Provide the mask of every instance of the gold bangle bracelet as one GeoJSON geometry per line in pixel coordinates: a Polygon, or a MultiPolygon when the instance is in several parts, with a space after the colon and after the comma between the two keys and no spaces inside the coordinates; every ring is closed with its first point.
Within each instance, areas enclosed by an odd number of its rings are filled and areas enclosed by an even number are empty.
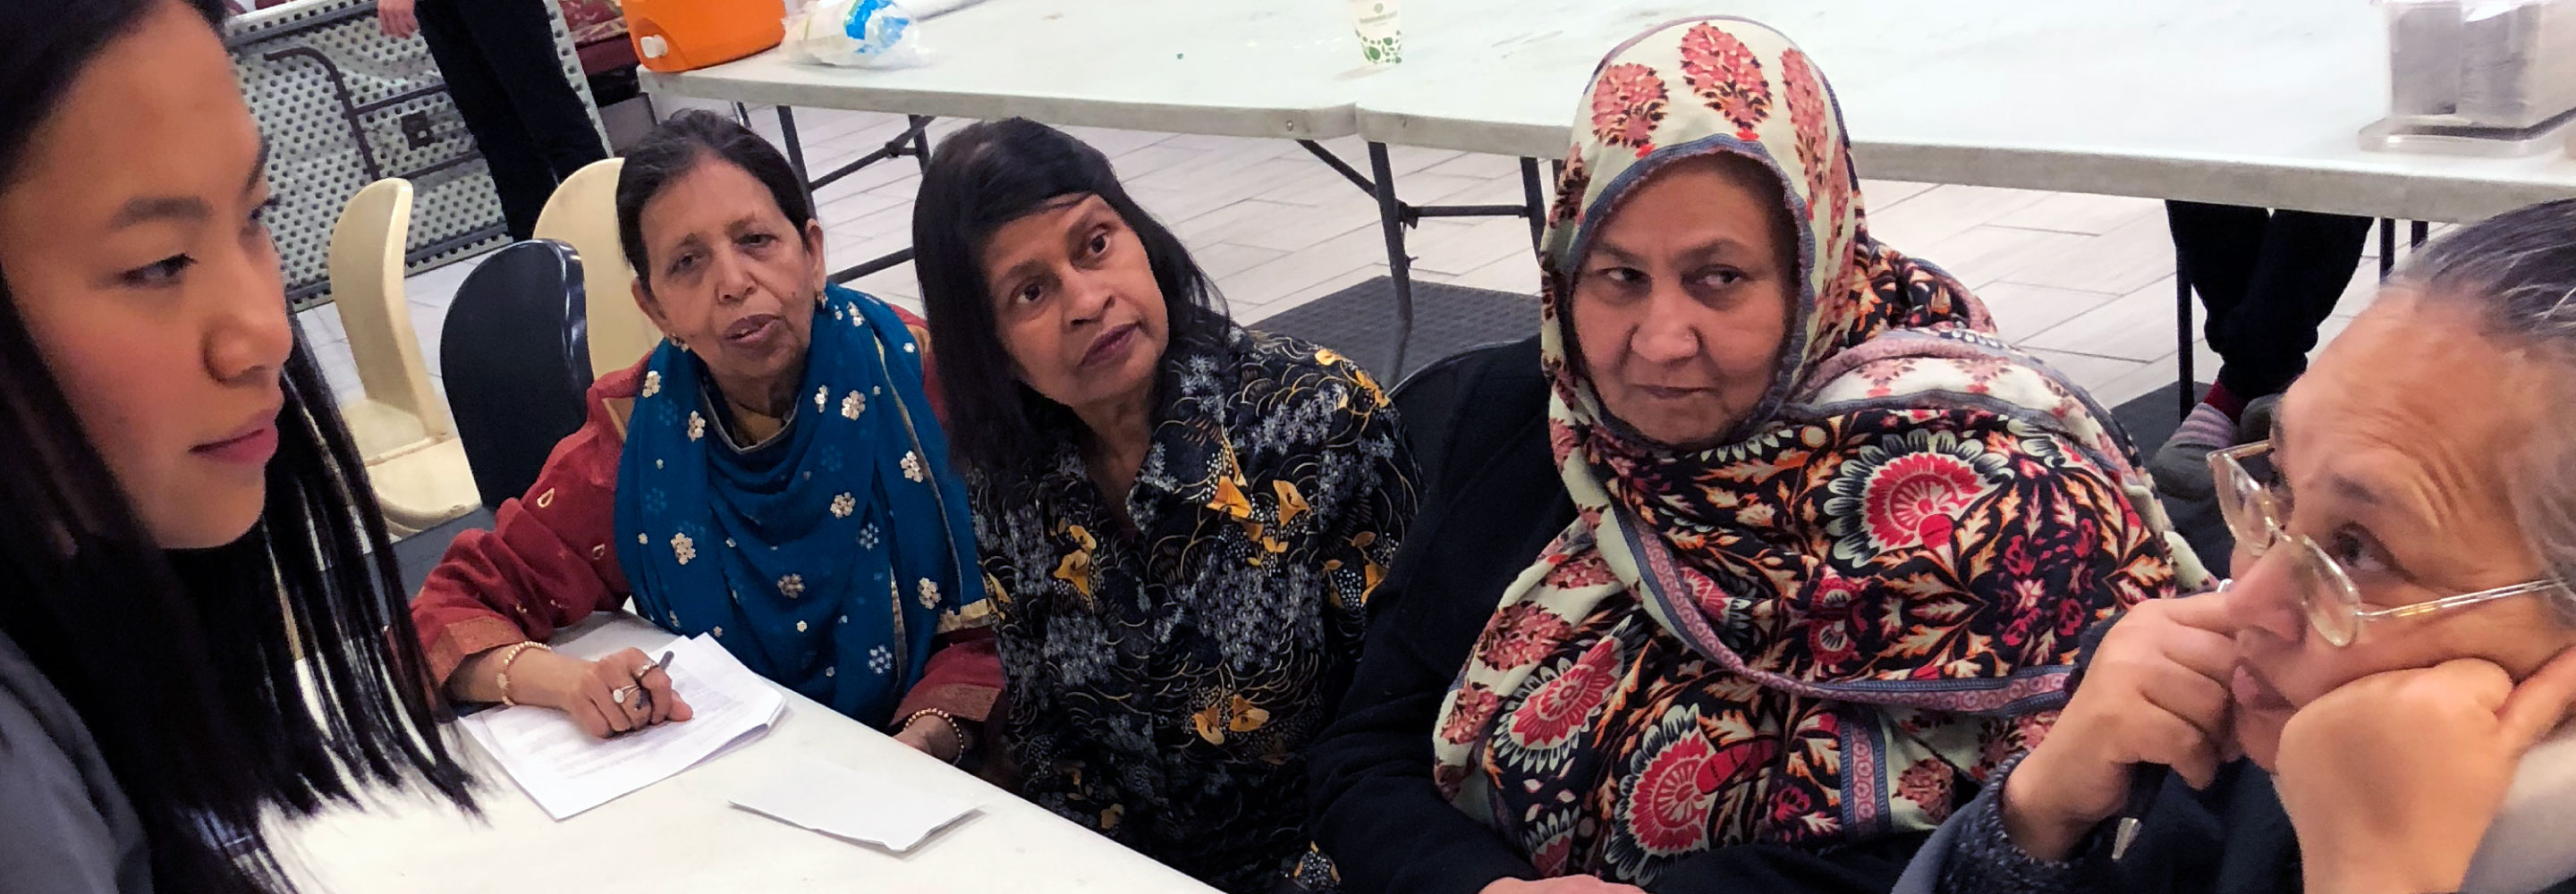
{"type": "Polygon", "coordinates": [[[500,657],[496,677],[502,705],[514,707],[520,704],[512,698],[509,674],[510,668],[526,650],[533,648],[550,652],[551,648],[542,643],[531,640],[521,642],[508,647],[506,652],[500,657]]]}

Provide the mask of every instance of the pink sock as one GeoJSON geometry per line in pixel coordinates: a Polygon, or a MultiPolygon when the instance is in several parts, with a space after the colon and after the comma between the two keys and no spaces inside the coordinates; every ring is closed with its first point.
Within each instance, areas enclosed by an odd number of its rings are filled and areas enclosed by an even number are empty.
{"type": "Polygon", "coordinates": [[[2232,422],[2240,422],[2247,403],[2232,393],[2225,385],[2213,383],[2201,402],[2209,405],[2223,413],[2232,422]]]}

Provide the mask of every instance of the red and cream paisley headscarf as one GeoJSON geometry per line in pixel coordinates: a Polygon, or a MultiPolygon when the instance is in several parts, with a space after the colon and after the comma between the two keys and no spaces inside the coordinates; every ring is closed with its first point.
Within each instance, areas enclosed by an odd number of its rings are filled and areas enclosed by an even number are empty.
{"type": "Polygon", "coordinates": [[[1757,841],[1820,847],[1939,823],[1998,762],[2028,747],[2054,714],[2084,626],[2200,574],[2161,516],[2123,440],[2084,394],[1995,337],[1985,308],[1950,276],[1868,237],[1841,115],[1815,64],[1781,34],[1742,19],[1706,18],[1665,24],[1611,51],[1586,92],[1544,245],[1543,357],[1550,377],[1553,450],[1581,517],[1508,590],[1445,703],[1435,736],[1438,781],[1460,806],[1520,844],[1542,871],[1645,883],[1670,861],[1713,847],[1757,841]],[[1773,384],[1756,411],[1714,447],[1683,449],[1645,442],[1610,418],[1566,351],[1573,280],[1597,227],[1637,183],[1671,161],[1714,153],[1737,153],[1777,171],[1799,243],[1801,289],[1773,384]]]}

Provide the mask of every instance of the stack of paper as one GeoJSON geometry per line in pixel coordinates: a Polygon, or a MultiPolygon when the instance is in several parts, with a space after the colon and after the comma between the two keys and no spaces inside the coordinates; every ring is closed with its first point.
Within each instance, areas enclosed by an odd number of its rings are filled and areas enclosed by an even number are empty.
{"type": "Polygon", "coordinates": [[[785,695],[746,668],[721,646],[703,635],[647,650],[648,654],[672,653],[669,671],[676,691],[694,711],[686,722],[666,723],[604,740],[588,735],[559,710],[534,706],[520,706],[474,714],[459,721],[473,739],[551,816],[560,821],[669,777],[757,738],[779,719],[785,708],[785,695]]]}
{"type": "Polygon", "coordinates": [[[735,806],[842,839],[879,845],[897,853],[906,853],[934,834],[979,810],[974,801],[940,793],[896,778],[903,770],[887,766],[864,772],[806,756],[780,767],[770,779],[733,798],[735,806]]]}

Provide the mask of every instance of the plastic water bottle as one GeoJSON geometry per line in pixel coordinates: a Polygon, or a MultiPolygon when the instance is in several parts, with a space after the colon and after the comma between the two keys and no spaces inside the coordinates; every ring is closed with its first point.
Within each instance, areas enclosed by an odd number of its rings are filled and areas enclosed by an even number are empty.
{"type": "Polygon", "coordinates": [[[890,0],[826,0],[798,9],[787,21],[787,51],[791,58],[830,65],[875,68],[900,68],[920,65],[927,61],[916,18],[901,5],[890,0]]]}
{"type": "Polygon", "coordinates": [[[860,57],[880,60],[881,65],[907,65],[909,60],[897,61],[898,57],[909,53],[919,44],[917,39],[910,39],[917,22],[905,9],[890,0],[856,0],[844,22],[844,34],[854,42],[849,51],[860,57]]]}

